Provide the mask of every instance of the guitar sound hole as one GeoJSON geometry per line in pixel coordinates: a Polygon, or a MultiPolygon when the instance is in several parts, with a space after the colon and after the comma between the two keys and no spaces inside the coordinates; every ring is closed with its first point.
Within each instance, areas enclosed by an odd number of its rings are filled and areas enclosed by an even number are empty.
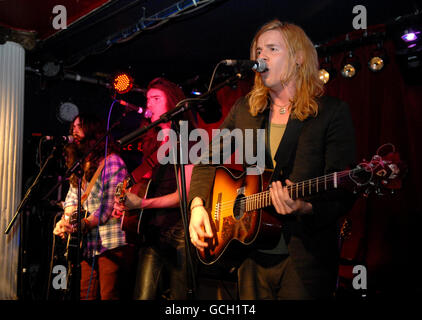
{"type": "Polygon", "coordinates": [[[243,194],[239,194],[236,198],[235,203],[233,209],[233,216],[238,220],[239,220],[243,217],[245,210],[245,197],[243,194]]]}

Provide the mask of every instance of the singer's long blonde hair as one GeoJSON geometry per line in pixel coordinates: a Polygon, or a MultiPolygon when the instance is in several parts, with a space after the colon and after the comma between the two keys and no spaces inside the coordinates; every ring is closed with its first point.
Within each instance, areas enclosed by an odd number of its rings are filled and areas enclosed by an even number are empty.
{"type": "MultiPolygon", "coordinates": [[[[284,86],[291,80],[295,81],[296,88],[296,92],[292,102],[291,112],[293,117],[303,120],[310,116],[316,116],[318,112],[318,106],[316,98],[322,95],[323,91],[323,84],[318,75],[319,66],[317,53],[311,41],[302,29],[296,25],[282,22],[276,19],[265,24],[256,34],[252,42],[250,50],[250,56],[252,60],[256,60],[256,50],[258,38],[265,32],[272,30],[279,30],[288,50],[288,63],[289,67],[284,74],[283,79],[279,79],[284,86]],[[296,63],[296,58],[299,53],[302,57],[303,62],[299,64],[296,63]]],[[[253,89],[248,95],[248,99],[250,107],[250,113],[254,116],[264,111],[267,107],[269,96],[269,88],[265,87],[260,75],[256,73],[253,89]]]]}

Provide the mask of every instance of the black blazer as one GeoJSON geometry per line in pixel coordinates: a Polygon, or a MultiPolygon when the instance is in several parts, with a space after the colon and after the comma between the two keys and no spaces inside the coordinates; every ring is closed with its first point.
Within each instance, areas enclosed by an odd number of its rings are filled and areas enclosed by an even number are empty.
{"type": "MultiPolygon", "coordinates": [[[[355,164],[355,137],[353,125],[348,105],[344,102],[332,97],[323,97],[318,100],[319,108],[317,117],[310,117],[301,123],[300,134],[297,141],[297,147],[293,149],[291,157],[287,160],[280,150],[276,153],[275,160],[283,163],[281,175],[295,182],[311,179],[331,172],[343,170],[355,164]]],[[[296,215],[284,217],[284,234],[290,255],[297,271],[303,280],[304,284],[314,284],[309,286],[309,290],[315,287],[315,281],[320,282],[320,286],[332,285],[336,275],[337,232],[336,225],[338,218],[348,212],[355,201],[353,196],[340,190],[319,197],[310,201],[313,206],[313,214],[303,215],[296,215]]],[[[268,123],[268,109],[255,117],[250,115],[247,99],[243,97],[236,102],[220,127],[232,130],[236,128],[241,129],[244,135],[246,129],[267,129],[268,123]]],[[[213,165],[197,164],[194,168],[191,181],[189,201],[198,196],[207,202],[213,183],[215,169],[213,165]]],[[[299,120],[289,119],[281,144],[288,135],[287,133],[299,120]]],[[[272,167],[269,151],[266,147],[266,167],[272,167]]],[[[244,148],[253,148],[253,154],[256,154],[257,144],[255,140],[252,146],[244,144],[244,148]]],[[[260,141],[264,143],[268,147],[268,142],[260,141]]],[[[212,158],[210,151],[210,164],[212,158]]]]}

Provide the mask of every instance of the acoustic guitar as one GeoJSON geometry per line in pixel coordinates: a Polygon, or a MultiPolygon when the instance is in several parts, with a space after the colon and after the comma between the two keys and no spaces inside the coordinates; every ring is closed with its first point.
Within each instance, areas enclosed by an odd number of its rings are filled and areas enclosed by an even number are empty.
{"type": "MultiPolygon", "coordinates": [[[[69,224],[73,226],[74,232],[67,234],[66,244],[64,256],[66,259],[68,264],[70,264],[77,260],[78,246],[81,251],[83,247],[83,236],[81,233],[81,238],[78,242],[78,228],[77,230],[78,222],[78,210],[74,210],[69,217],[69,224]]],[[[87,211],[83,209],[81,211],[81,220],[87,217],[87,211]]]]}
{"type": "MultiPolygon", "coordinates": [[[[126,234],[126,240],[130,243],[134,243],[138,242],[142,234],[142,226],[144,209],[125,210],[121,219],[121,228],[126,234]]],[[[123,182],[119,183],[116,187],[115,196],[119,198],[119,203],[124,203],[126,199],[126,194],[131,187],[131,192],[137,194],[141,198],[147,198],[151,179],[147,179],[143,178],[139,179],[139,182],[135,184],[134,180],[128,176],[123,182]]]]}
{"type": "MultiPolygon", "coordinates": [[[[258,240],[265,239],[262,243],[256,242],[260,247],[265,242],[270,248],[275,246],[280,236],[282,224],[272,205],[272,200],[268,189],[271,171],[267,170],[261,175],[248,175],[244,172],[238,175],[233,174],[229,169],[219,166],[216,171],[213,187],[211,192],[210,207],[207,208],[214,237],[205,240],[209,244],[203,251],[197,250],[198,259],[206,265],[212,264],[218,260],[232,241],[237,241],[244,245],[250,245],[260,236],[258,240]]],[[[373,191],[378,195],[382,195],[383,190],[393,190],[401,187],[401,178],[404,166],[397,153],[391,152],[384,158],[378,155],[374,156],[370,162],[363,162],[353,169],[339,172],[335,172],[287,186],[288,193],[292,199],[308,199],[324,192],[341,188],[366,195],[373,191]]]]}

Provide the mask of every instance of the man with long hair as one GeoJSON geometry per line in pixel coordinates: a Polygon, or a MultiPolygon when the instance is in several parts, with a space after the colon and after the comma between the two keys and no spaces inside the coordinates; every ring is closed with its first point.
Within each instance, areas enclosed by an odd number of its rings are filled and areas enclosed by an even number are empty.
{"type": "MultiPolygon", "coordinates": [[[[265,129],[266,134],[265,141],[254,141],[252,148],[256,153],[258,143],[265,143],[266,168],[276,169],[273,176],[278,178],[270,184],[270,194],[273,207],[280,216],[283,227],[278,244],[266,250],[252,249],[238,269],[238,290],[240,299],[303,299],[326,298],[332,296],[335,286],[337,266],[337,240],[336,227],[337,219],[351,208],[353,198],[342,192],[318,197],[312,200],[292,199],[289,195],[286,185],[317,177],[335,171],[343,170],[355,162],[355,146],[353,125],[347,104],[334,98],[323,96],[322,82],[318,79],[318,57],[313,44],[301,28],[293,24],[273,20],[262,26],[253,39],[250,50],[250,59],[264,59],[268,70],[256,74],[253,88],[247,96],[239,98],[220,127],[232,130],[239,127],[244,134],[246,129],[265,129]]],[[[199,164],[194,167],[189,195],[191,215],[189,230],[192,244],[199,250],[204,250],[208,245],[207,239],[213,238],[213,230],[205,206],[208,200],[216,169],[214,165],[199,164]]]]}
{"type": "MultiPolygon", "coordinates": [[[[170,121],[159,125],[156,130],[150,130],[143,139],[143,152],[145,158],[141,166],[150,165],[151,169],[143,176],[151,179],[147,197],[142,198],[131,192],[127,193],[125,202],[121,204],[117,198],[115,204],[116,214],[125,210],[144,208],[142,217],[143,223],[143,241],[140,247],[137,268],[134,295],[134,299],[149,300],[160,298],[181,300],[187,298],[187,276],[184,228],[179,206],[179,193],[177,189],[175,169],[173,163],[162,164],[154,152],[165,142],[157,139],[157,129],[162,131],[164,137],[168,136],[171,125],[170,121]],[[155,159],[151,159],[151,154],[154,154],[155,159]]],[[[159,120],[160,116],[174,108],[178,102],[184,99],[184,94],[181,88],[174,83],[164,78],[156,78],[150,82],[147,88],[147,107],[152,113],[151,121],[159,120]]],[[[192,171],[192,165],[185,165],[187,192],[189,192],[190,179],[192,171]]],[[[189,114],[184,115],[185,119],[193,119],[189,114]]]]}
{"type": "MultiPolygon", "coordinates": [[[[126,165],[118,154],[116,145],[111,141],[107,146],[107,157],[105,157],[106,141],[102,140],[92,151],[93,146],[102,138],[105,132],[105,124],[94,115],[86,114],[79,114],[72,123],[70,131],[74,138],[74,143],[66,146],[66,163],[68,168],[83,155],[92,150],[82,163],[82,191],[84,200],[83,207],[87,213],[81,221],[81,230],[83,234],[83,257],[81,263],[80,299],[94,299],[111,300],[122,299],[127,292],[128,278],[131,268],[131,262],[134,248],[127,244],[125,234],[120,227],[120,218],[112,217],[115,190],[118,183],[124,180],[127,175],[126,165]]],[[[54,234],[63,238],[68,234],[75,232],[75,226],[69,222],[78,205],[78,178],[75,173],[70,178],[70,186],[64,204],[64,214],[53,230],[54,234]]]]}

